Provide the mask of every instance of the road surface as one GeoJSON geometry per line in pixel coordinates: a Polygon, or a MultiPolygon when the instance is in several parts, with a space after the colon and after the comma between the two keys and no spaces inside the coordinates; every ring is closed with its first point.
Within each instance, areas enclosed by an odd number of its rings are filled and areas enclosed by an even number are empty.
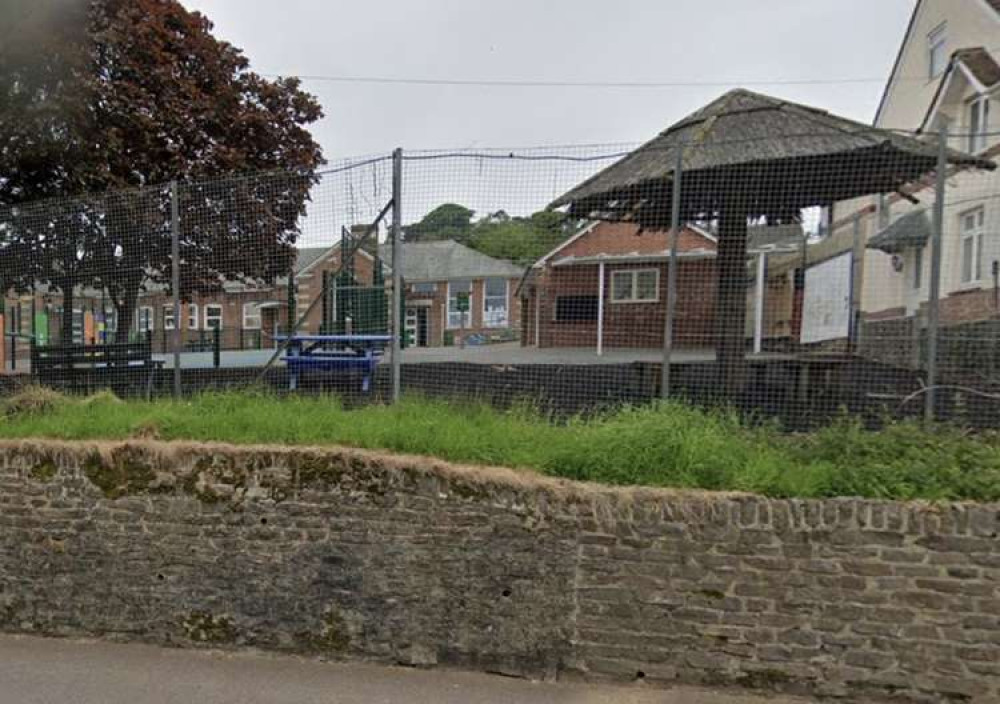
{"type": "Polygon", "coordinates": [[[619,687],[578,684],[532,683],[524,680],[445,670],[415,670],[363,664],[334,664],[283,656],[164,649],[152,646],[0,635],[0,704],[243,704],[745,704],[810,704],[805,700],[772,696],[766,697],[688,689],[660,690],[645,686],[619,687]]]}

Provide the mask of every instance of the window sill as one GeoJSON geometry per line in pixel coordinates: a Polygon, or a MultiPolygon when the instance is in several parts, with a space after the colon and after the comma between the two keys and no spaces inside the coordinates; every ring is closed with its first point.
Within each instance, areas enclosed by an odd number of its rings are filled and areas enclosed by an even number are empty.
{"type": "Polygon", "coordinates": [[[609,303],[614,305],[623,304],[643,304],[658,303],[660,299],[656,298],[657,299],[633,299],[609,300],[609,303]]]}
{"type": "Polygon", "coordinates": [[[959,284],[953,293],[964,293],[977,291],[982,289],[984,284],[982,280],[976,280],[974,281],[964,282],[959,284]]]}

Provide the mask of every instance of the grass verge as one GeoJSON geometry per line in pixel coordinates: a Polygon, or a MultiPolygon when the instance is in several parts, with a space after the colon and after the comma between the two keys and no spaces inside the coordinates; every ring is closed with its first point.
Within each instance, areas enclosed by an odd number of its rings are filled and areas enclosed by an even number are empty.
{"type": "Polygon", "coordinates": [[[912,422],[891,423],[879,432],[865,431],[857,421],[845,417],[817,433],[787,435],[770,426],[747,426],[733,412],[700,410],[677,402],[621,409],[595,418],[553,424],[527,405],[503,412],[485,405],[413,398],[394,405],[345,410],[335,398],[238,393],[207,394],[190,400],[122,401],[107,393],[79,400],[33,388],[5,402],[0,428],[0,438],[121,439],[133,437],[298,445],[341,445],[433,456],[448,460],[537,470],[550,475],[615,484],[746,491],[781,497],[863,496],[872,498],[1000,501],[1000,438],[992,434],[969,435],[948,425],[929,429],[912,422]]]}

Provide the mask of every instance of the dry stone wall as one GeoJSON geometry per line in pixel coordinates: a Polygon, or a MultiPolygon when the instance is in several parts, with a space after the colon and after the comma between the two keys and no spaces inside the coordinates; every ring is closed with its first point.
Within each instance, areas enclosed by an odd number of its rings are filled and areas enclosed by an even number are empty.
{"type": "Polygon", "coordinates": [[[575,676],[744,686],[847,698],[923,702],[997,702],[1000,696],[1000,505],[928,505],[846,499],[825,501],[771,500],[752,496],[611,488],[565,482],[507,470],[462,467],[421,459],[339,449],[242,448],[163,443],[82,444],[26,441],[0,443],[0,629],[59,635],[91,634],[179,645],[245,646],[427,666],[444,664],[533,677],[575,676]]]}

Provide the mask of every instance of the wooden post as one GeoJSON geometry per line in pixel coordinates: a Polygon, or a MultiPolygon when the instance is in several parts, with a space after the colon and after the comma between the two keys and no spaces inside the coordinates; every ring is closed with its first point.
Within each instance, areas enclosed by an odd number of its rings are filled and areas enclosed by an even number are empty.
{"type": "Polygon", "coordinates": [[[726,200],[719,218],[717,273],[718,279],[716,307],[716,335],[717,395],[731,402],[741,401],[745,383],[746,357],[745,353],[746,299],[746,260],[748,225],[748,215],[745,204],[738,195],[726,200]]]}

